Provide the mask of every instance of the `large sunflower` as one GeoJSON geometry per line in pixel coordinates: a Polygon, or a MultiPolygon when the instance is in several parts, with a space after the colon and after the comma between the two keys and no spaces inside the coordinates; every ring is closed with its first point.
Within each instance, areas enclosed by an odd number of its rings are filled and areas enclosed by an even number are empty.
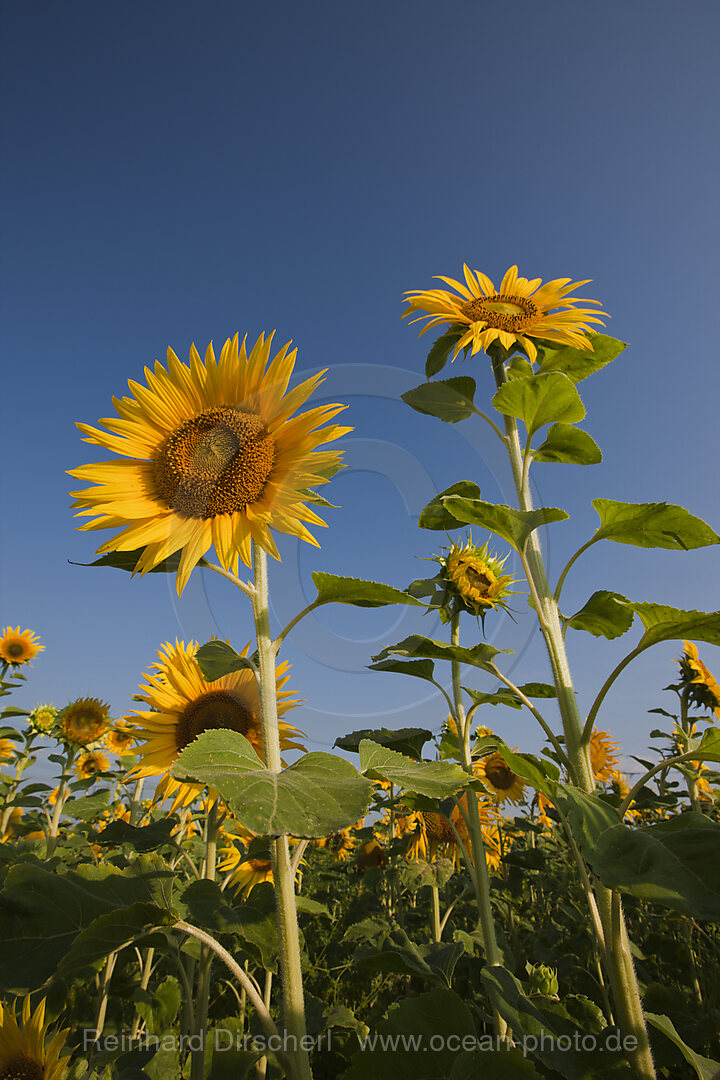
{"type": "Polygon", "coordinates": [[[19,625],[14,629],[10,626],[6,626],[0,636],[0,658],[4,663],[19,666],[29,662],[40,651],[44,650],[45,646],[40,644],[35,633],[27,628],[21,632],[19,625]]]}
{"type": "Polygon", "coordinates": [[[168,348],[167,371],[158,361],[153,372],[146,368],[147,387],[131,380],[128,384],[134,396],[113,400],[120,417],[103,420],[110,433],[79,423],[86,440],[123,455],[123,460],[90,464],[71,471],[70,475],[99,485],[74,492],[80,516],[94,517],[82,529],[122,528],[121,532],[98,548],[98,553],[141,550],[135,569],[143,574],[171,555],[182,550],[177,573],[177,590],[181,593],[194,566],[213,544],[222,567],[237,574],[239,557],[249,567],[252,539],[277,559],[277,550],[269,528],[293,535],[319,546],[304,523],[325,524],[304,502],[317,498],[307,490],[324,483],[340,464],[341,451],[317,451],[317,447],[353,429],[333,425],[320,427],[347,406],[330,404],[293,416],[322,380],[322,371],[287,392],[297,353],[286,344],[268,365],[272,336],[261,335],[249,354],[236,336],[225,343],[218,361],[210,344],[203,362],[193,345],[189,367],[168,348]]]}
{"type": "MultiPolygon", "coordinates": [[[[157,796],[163,800],[173,796],[173,809],[190,804],[202,789],[202,785],[178,782],[167,773],[183,749],[207,729],[231,729],[244,735],[260,757],[264,759],[260,702],[256,679],[252,671],[247,668],[231,673],[211,682],[207,682],[195,657],[198,646],[196,642],[177,642],[174,646],[167,642],[159,652],[158,675],[145,674],[146,685],[140,684],[138,698],[149,705],[149,710],[136,712],[124,718],[141,742],[134,751],[142,760],[128,772],[127,779],[151,776],[164,776],[157,788],[157,796]]],[[[276,668],[279,716],[301,704],[292,691],[281,690],[287,681],[288,663],[283,663],[276,668]]],[[[305,749],[296,741],[302,733],[280,719],[279,726],[281,749],[305,749]]]]}
{"type": "Polygon", "coordinates": [[[455,346],[453,360],[463,348],[470,347],[472,355],[488,348],[496,339],[508,351],[516,344],[523,348],[532,362],[537,358],[537,350],[533,337],[586,350],[592,350],[592,344],[586,336],[590,323],[604,323],[599,316],[606,313],[592,308],[578,308],[577,304],[596,304],[600,302],[569,296],[575,289],[588,283],[589,279],[573,283],[570,278],[556,279],[543,284],[540,278],[529,280],[518,276],[517,265],[506,271],[498,290],[488,277],[479,271],[473,272],[464,264],[465,284],[440,275],[439,279],[452,287],[456,292],[439,289],[406,292],[408,308],[403,317],[418,311],[427,313],[411,321],[427,320],[420,336],[434,326],[446,323],[467,327],[455,346]]]}
{"type": "Polygon", "coordinates": [[[21,1025],[17,1021],[14,1003],[11,1007],[0,1003],[0,1080],[63,1080],[67,1075],[66,1058],[60,1056],[70,1029],[64,1029],[47,1040],[47,1026],[44,1022],[45,1010],[45,999],[41,1000],[34,1012],[31,1012],[30,996],[23,1000],[21,1025]]]}

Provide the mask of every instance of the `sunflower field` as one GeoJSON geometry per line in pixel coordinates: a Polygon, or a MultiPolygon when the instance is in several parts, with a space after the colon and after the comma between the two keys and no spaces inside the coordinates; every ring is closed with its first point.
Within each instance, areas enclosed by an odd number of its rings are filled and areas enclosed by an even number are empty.
{"type": "Polygon", "coordinates": [[[96,696],[30,708],[24,683],[44,649],[38,632],[7,625],[0,636],[2,696],[0,844],[0,1080],[341,1080],[713,1079],[720,1076],[720,686],[705,661],[720,641],[720,614],[633,600],[588,580],[585,606],[568,611],[562,588],[596,542],[685,551],[720,543],[712,526],[679,505],[593,499],[598,524],[552,581],[543,552],[545,532],[570,516],[561,508],[532,505],[531,471],[540,464],[592,465],[602,452],[587,430],[580,384],[622,358],[625,343],[599,331],[606,317],[598,302],[577,295],[587,281],[526,279],[511,267],[499,283],[465,265],[461,279],[406,293],[406,316],[433,337],[422,382],[402,397],[429,424],[486,424],[502,446],[515,495],[509,506],[484,500],[475,478],[462,476],[432,499],[418,518],[428,575],[402,586],[316,571],[312,602],[281,627],[271,605],[272,569],[289,537],[314,546],[331,504],[326,486],[343,466],[343,403],[311,404],[325,372],[293,383],[296,351],[262,334],[253,345],[239,335],[184,362],[170,349],[97,426],[77,424],[95,458],[70,470],[79,529],[104,533],[93,567],[174,576],[179,596],[193,574],[216,575],[253,627],[252,640],[160,641],[122,717],[96,696]],[[429,683],[438,710],[435,727],[367,728],[339,734],[333,753],[306,750],[301,689],[282,653],[286,637],[303,634],[302,618],[325,604],[374,609],[402,605],[435,615],[438,638],[412,634],[366,658],[373,672],[429,683]],[[665,641],[679,642],[666,685],[646,688],[646,707],[657,716],[651,747],[629,775],[602,709],[618,676],[647,649],[665,641]],[[601,678],[588,715],[580,715],[569,655],[576,633],[629,641],[624,658],[601,678]],[[517,682],[493,625],[499,613],[532,623],[546,650],[546,682],[517,682]],[[507,708],[524,713],[542,752],[507,744],[501,733],[507,708]],[[447,376],[462,362],[495,382],[490,395],[468,374],[447,376]]]}

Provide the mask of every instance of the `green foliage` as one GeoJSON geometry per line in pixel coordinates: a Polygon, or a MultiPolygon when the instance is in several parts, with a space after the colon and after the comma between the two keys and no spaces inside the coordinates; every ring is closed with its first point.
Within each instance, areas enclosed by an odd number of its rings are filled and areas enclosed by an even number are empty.
{"type": "Polygon", "coordinates": [[[562,372],[575,383],[582,381],[614,360],[627,347],[627,343],[603,334],[589,333],[588,338],[593,346],[592,351],[577,349],[569,346],[555,347],[551,344],[543,344],[539,358],[541,372],[562,372]]]}
{"type": "Polygon", "coordinates": [[[579,394],[570,378],[559,372],[539,374],[506,382],[497,392],[492,399],[493,406],[502,414],[523,420],[530,436],[547,424],[559,422],[572,423],[585,419],[586,411],[579,394]]]}
{"type": "Polygon", "coordinates": [[[316,604],[335,603],[342,603],[360,607],[374,608],[398,604],[414,606],[422,606],[418,600],[404,592],[393,587],[380,583],[315,571],[311,574],[317,590],[316,604]]]}
{"type": "Polygon", "coordinates": [[[433,345],[426,359],[425,374],[428,379],[439,372],[445,365],[459,340],[463,336],[464,328],[454,325],[442,334],[433,345]]]}
{"type": "Polygon", "coordinates": [[[204,678],[209,681],[213,681],[227,675],[246,668],[255,671],[253,660],[242,656],[225,641],[213,640],[206,643],[199,648],[196,657],[204,678]]]}
{"type": "Polygon", "coordinates": [[[420,762],[366,739],[359,743],[360,765],[362,773],[372,779],[387,780],[399,785],[408,791],[440,799],[446,798],[468,783],[470,777],[459,766],[447,761],[420,762]]]}
{"type": "Polygon", "coordinates": [[[634,620],[634,613],[628,606],[629,602],[627,598],[617,593],[601,590],[593,593],[582,609],[566,620],[568,628],[583,630],[593,635],[613,639],[622,635],[630,629],[634,620]]]}
{"type": "Polygon", "coordinates": [[[418,635],[412,635],[395,645],[386,647],[383,651],[372,658],[376,662],[382,662],[392,655],[451,661],[455,661],[492,671],[492,659],[501,652],[508,652],[512,650],[500,650],[486,643],[481,643],[469,648],[457,646],[418,635]]]}
{"type": "Polygon", "coordinates": [[[567,519],[569,515],[563,510],[556,508],[538,508],[531,511],[522,511],[506,505],[495,504],[476,499],[463,498],[457,495],[445,495],[442,503],[458,521],[483,527],[503,538],[518,552],[522,553],[531,534],[542,525],[567,519]]]}
{"type": "Polygon", "coordinates": [[[720,919],[720,826],[704,815],[690,811],[646,828],[636,829],[622,824],[617,811],[595,795],[588,795],[569,785],[559,785],[559,797],[566,811],[570,827],[587,861],[604,885],[649,900],[698,919],[720,919]]]}
{"type": "Polygon", "coordinates": [[[477,411],[473,403],[476,389],[475,381],[471,378],[464,376],[449,379],[424,383],[401,395],[402,399],[416,411],[433,416],[449,423],[455,423],[467,418],[477,411]]]}
{"type": "Polygon", "coordinates": [[[110,822],[97,836],[96,841],[99,845],[106,845],[113,846],[127,844],[136,851],[142,853],[154,851],[171,841],[170,835],[173,829],[177,827],[179,819],[175,815],[152,822],[148,826],[136,827],[122,820],[110,822]]]}
{"type": "Polygon", "coordinates": [[[663,502],[657,503],[627,503],[598,498],[591,501],[600,518],[601,524],[593,535],[592,540],[608,539],[616,542],[640,547],[678,549],[687,550],[720,543],[720,537],[703,521],[679,506],[663,502]]]}
{"type": "Polygon", "coordinates": [[[336,739],[334,746],[350,752],[358,752],[361,740],[370,740],[379,745],[393,749],[411,758],[420,759],[422,755],[422,749],[426,742],[432,738],[432,732],[426,729],[417,728],[383,729],[363,729],[336,739]]]}
{"type": "Polygon", "coordinates": [[[480,489],[474,481],[461,481],[452,485],[440,493],[421,511],[418,521],[418,527],[432,530],[445,531],[461,527],[463,522],[454,517],[443,501],[448,496],[456,495],[467,499],[480,500],[480,489]]]}
{"type": "Polygon", "coordinates": [[[278,942],[274,892],[272,884],[264,883],[256,885],[249,896],[236,904],[233,900],[231,890],[222,891],[217,883],[206,879],[191,882],[182,893],[178,906],[182,918],[188,922],[201,927],[223,939],[228,934],[236,946],[240,945],[258,963],[268,970],[276,971],[277,967],[278,942]]]}
{"type": "Polygon", "coordinates": [[[655,1028],[663,1033],[681,1052],[686,1061],[692,1066],[699,1080],[716,1080],[720,1074],[720,1064],[716,1061],[697,1054],[686,1044],[677,1032],[672,1022],[666,1016],[645,1012],[645,1018],[655,1028]]]}
{"type": "Polygon", "coordinates": [[[596,442],[587,432],[568,423],[555,423],[549,428],[545,440],[533,453],[533,462],[538,463],[569,463],[582,465],[595,464],[602,461],[602,453],[596,442]]]}
{"type": "Polygon", "coordinates": [[[98,968],[108,955],[144,937],[154,929],[172,926],[176,919],[171,913],[155,905],[144,903],[134,903],[127,907],[113,910],[94,919],[89,926],[78,934],[57,968],[57,977],[73,977],[98,968]]]}
{"type": "Polygon", "coordinates": [[[266,768],[244,736],[230,730],[210,730],[204,732],[179,755],[171,773],[178,779],[191,777],[218,790],[242,825],[259,835],[276,835],[285,833],[298,837],[323,837],[353,824],[366,812],[373,786],[346,760],[323,752],[308,753],[278,774],[266,768]]]}
{"type": "MultiPolygon", "coordinates": [[[[140,548],[132,551],[117,551],[106,554],[88,564],[70,561],[71,565],[98,567],[108,567],[120,569],[135,574],[138,561],[145,552],[145,548],[140,548]]],[[[182,551],[178,551],[160,562],[148,572],[153,573],[175,573],[178,569],[182,551]]],[[[197,563],[197,567],[209,567],[210,563],[203,556],[197,563]]]]}
{"type": "Polygon", "coordinates": [[[534,788],[553,800],[560,775],[559,770],[551,761],[539,758],[535,755],[513,751],[504,743],[500,742],[497,748],[508,766],[534,788]]]}
{"type": "Polygon", "coordinates": [[[646,630],[638,647],[645,648],[666,640],[685,639],[701,640],[716,645],[720,645],[720,611],[708,613],[696,611],[686,611],[661,604],[628,602],[628,606],[640,619],[646,630]]]}

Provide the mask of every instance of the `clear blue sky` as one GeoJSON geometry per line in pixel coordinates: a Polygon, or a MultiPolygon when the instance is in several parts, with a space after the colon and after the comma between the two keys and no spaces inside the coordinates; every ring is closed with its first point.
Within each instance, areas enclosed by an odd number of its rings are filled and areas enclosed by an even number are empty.
{"type": "MultiPolygon", "coordinates": [[[[583,385],[589,428],[606,453],[595,467],[539,465],[537,500],[573,513],[544,539],[554,575],[594,527],[593,497],[679,502],[720,528],[717,488],[718,379],[718,7],[715,3],[610,0],[604,4],[447,2],[289,3],[75,2],[2,4],[5,150],[2,601],[0,623],[32,627],[45,642],[21,698],[29,704],[97,694],[121,714],[162,640],[220,635],[241,646],[251,637],[249,611],[229,585],[196,572],[180,603],[164,575],[131,580],[119,571],[81,569],[67,560],[90,561],[99,537],[75,532],[64,470],[105,455],[82,443],[73,421],[96,422],[169,344],[185,359],[190,345],[277,327],[278,341],[295,340],[304,372],[328,367],[327,399],[348,401],[347,470],[326,491],[335,503],[320,551],[286,541],[272,582],[278,619],[287,620],[313,593],[309,572],[317,568],[404,585],[422,572],[439,536],[416,529],[416,514],[436,491],[461,478],[476,478],[487,498],[508,501],[508,475],[491,437],[470,422],[452,427],[412,412],[398,395],[422,380],[426,343],[400,320],[402,291],[430,286],[433,274],[457,275],[464,260],[494,277],[516,262],[524,276],[593,278],[586,290],[613,315],[608,331],[633,343],[620,360],[583,385]]],[[[438,623],[399,612],[326,608],[287,644],[295,685],[309,702],[297,719],[318,749],[354,727],[440,724],[442,705],[414,680],[364,671],[372,653],[415,630],[439,635],[438,623]]],[[[691,608],[718,608],[718,548],[682,553],[649,551],[603,543],[575,568],[567,586],[567,609],[577,610],[596,587],[691,608]]],[[[629,752],[641,752],[679,649],[671,643],[648,653],[623,676],[599,717],[629,752]]],[[[606,673],[637,637],[610,643],[575,633],[570,650],[581,702],[586,708],[606,673]]],[[[548,677],[533,621],[490,618],[487,631],[494,643],[519,650],[518,679],[548,677]]],[[[485,720],[527,750],[540,745],[533,721],[493,709],[485,720]]],[[[452,371],[477,377],[480,401],[492,393],[484,356],[452,371]]],[[[705,646],[700,655],[720,674],[719,651],[705,646]]]]}

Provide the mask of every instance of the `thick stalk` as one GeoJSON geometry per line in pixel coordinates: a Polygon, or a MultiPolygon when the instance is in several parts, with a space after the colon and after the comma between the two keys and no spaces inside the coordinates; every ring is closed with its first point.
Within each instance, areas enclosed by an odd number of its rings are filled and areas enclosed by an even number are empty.
{"type": "MultiPolygon", "coordinates": [[[[487,963],[491,965],[502,965],[502,959],[496,937],[490,897],[490,884],[477,800],[475,792],[469,790],[466,798],[467,810],[467,823],[471,842],[473,869],[479,918],[487,963]]],[[[453,660],[451,664],[453,699],[463,769],[473,776],[470,742],[470,724],[466,717],[461,684],[460,663],[453,660]]],[[[505,1039],[508,1024],[494,1007],[494,1022],[498,1039],[505,1039]]],[[[459,646],[459,613],[455,612],[451,622],[451,643],[459,646]]]]}
{"type": "MultiPolygon", "coordinates": [[[[194,1035],[199,1036],[198,1045],[191,1052],[191,1061],[190,1080],[202,1080],[205,1069],[205,1057],[211,974],[213,958],[213,952],[207,945],[203,945],[198,966],[197,991],[195,1006],[195,1024],[194,1035]]],[[[216,874],[216,858],[218,827],[218,804],[216,799],[209,805],[205,825],[205,857],[202,869],[202,877],[214,881],[216,874]]]]}
{"type": "MultiPolygon", "coordinates": [[[[595,787],[589,752],[589,731],[584,733],[570,672],[557,602],[550,589],[537,532],[532,532],[526,545],[524,562],[540,625],[546,645],[557,691],[571,779],[583,792],[592,793],[595,787]]],[[[605,939],[605,952],[617,1018],[624,1035],[637,1039],[637,1049],[628,1054],[636,1076],[645,1080],[655,1080],[656,1075],[652,1059],[637,980],[633,964],[619,895],[610,891],[598,883],[594,890],[605,939]]],[[[513,417],[505,417],[505,439],[520,509],[526,511],[533,509],[517,425],[513,417]]],[[[508,380],[503,361],[497,354],[493,358],[493,369],[498,389],[508,380]]]]}
{"type": "MultiPolygon", "coordinates": [[[[140,983],[139,987],[141,991],[147,990],[152,970],[155,948],[151,947],[147,949],[144,962],[142,966],[140,983]]],[[[130,1036],[131,1040],[136,1040],[142,1019],[139,1012],[136,1012],[132,1027],[130,1036]]]]}
{"type": "MultiPolygon", "coordinates": [[[[306,1042],[306,1029],[296,902],[287,835],[282,835],[271,840],[271,852],[276,899],[283,1001],[283,1016],[287,1041],[286,1054],[292,1065],[291,1080],[311,1080],[312,1076],[306,1042]]],[[[266,767],[277,774],[282,770],[277,709],[276,668],[276,647],[270,635],[267,564],[266,552],[253,543],[254,586],[253,603],[258,654],[264,754],[266,767]]]]}
{"type": "Polygon", "coordinates": [[[441,939],[441,923],[440,910],[439,889],[437,885],[431,885],[432,901],[432,934],[433,942],[439,943],[441,939]]]}
{"type": "Polygon", "coordinates": [[[95,1021],[95,1039],[98,1040],[102,1034],[104,1027],[109,996],[109,985],[117,959],[117,952],[113,952],[108,955],[104,967],[101,982],[95,1021]]]}

